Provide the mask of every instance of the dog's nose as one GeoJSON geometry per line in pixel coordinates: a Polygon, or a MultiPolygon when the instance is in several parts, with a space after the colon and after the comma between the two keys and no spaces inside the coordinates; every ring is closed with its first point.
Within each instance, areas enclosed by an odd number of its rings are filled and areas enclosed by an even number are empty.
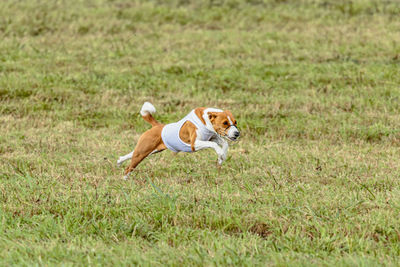
{"type": "Polygon", "coordinates": [[[239,137],[240,135],[240,133],[239,132],[235,132],[234,134],[235,138],[239,137]]]}

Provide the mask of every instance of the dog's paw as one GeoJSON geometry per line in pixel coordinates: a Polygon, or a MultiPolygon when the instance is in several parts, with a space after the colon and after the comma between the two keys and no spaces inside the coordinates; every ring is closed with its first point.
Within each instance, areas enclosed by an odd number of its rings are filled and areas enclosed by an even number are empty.
{"type": "Polygon", "coordinates": [[[129,175],[124,175],[123,177],[123,181],[124,179],[125,181],[129,179],[129,175]]]}
{"type": "Polygon", "coordinates": [[[227,158],[227,153],[223,153],[223,156],[222,154],[221,158],[224,162],[227,158]]]}
{"type": "Polygon", "coordinates": [[[125,161],[123,157],[119,157],[119,159],[117,161],[117,165],[118,167],[122,165],[121,164],[125,161]]]}

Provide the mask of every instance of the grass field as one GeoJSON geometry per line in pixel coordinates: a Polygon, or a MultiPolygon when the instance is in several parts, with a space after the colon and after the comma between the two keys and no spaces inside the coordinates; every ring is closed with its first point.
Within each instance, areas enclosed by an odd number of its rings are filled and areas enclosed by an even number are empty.
{"type": "Polygon", "coordinates": [[[0,265],[142,265],[247,266],[342,265],[346,266],[397,265],[400,254],[400,1],[275,0],[131,1],[124,0],[22,1],[2,0],[0,8],[0,265]],[[143,101],[151,101],[158,110],[155,118],[165,123],[179,120],[194,107],[205,106],[230,109],[238,120],[243,136],[239,143],[232,144],[229,156],[219,173],[216,168],[216,154],[212,150],[174,156],[169,150],[153,156],[142,162],[128,181],[122,180],[124,168],[115,166],[118,157],[131,151],[142,132],[149,128],[138,113],[143,101]]]}

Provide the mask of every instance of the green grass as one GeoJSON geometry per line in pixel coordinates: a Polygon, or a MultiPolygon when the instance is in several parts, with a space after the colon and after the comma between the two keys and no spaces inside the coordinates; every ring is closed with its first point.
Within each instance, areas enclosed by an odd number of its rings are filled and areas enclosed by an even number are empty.
{"type": "Polygon", "coordinates": [[[400,26],[398,1],[358,0],[349,1],[335,0],[163,1],[92,0],[88,1],[7,1],[0,1],[0,265],[139,265],[252,266],[338,265],[345,266],[397,265],[400,254],[400,115],[400,26]],[[204,106],[230,109],[238,120],[244,138],[231,146],[228,159],[219,173],[216,168],[216,154],[211,150],[174,156],[168,151],[149,157],[139,166],[129,181],[122,180],[123,170],[115,165],[118,157],[131,151],[142,132],[149,128],[138,114],[143,101],[150,101],[158,108],[157,119],[165,123],[178,120],[195,107],[204,106]]]}

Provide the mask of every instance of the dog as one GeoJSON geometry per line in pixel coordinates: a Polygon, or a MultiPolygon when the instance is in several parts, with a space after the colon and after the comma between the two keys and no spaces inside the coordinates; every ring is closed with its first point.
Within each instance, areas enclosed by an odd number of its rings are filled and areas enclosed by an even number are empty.
{"type": "Polygon", "coordinates": [[[148,156],[169,149],[174,152],[195,152],[203,149],[210,148],[214,149],[218,156],[218,166],[219,168],[226,159],[229,146],[227,140],[237,141],[240,136],[240,132],[237,126],[237,121],[229,110],[224,110],[213,108],[198,107],[194,109],[180,121],[164,125],[156,120],[152,115],[156,112],[155,108],[150,102],[145,102],[139,112],[144,120],[152,125],[152,128],[143,133],[140,137],[134,151],[124,156],[119,157],[118,165],[127,160],[131,159],[131,163],[125,170],[123,179],[127,179],[132,170],[144,159],[148,156]]]}

